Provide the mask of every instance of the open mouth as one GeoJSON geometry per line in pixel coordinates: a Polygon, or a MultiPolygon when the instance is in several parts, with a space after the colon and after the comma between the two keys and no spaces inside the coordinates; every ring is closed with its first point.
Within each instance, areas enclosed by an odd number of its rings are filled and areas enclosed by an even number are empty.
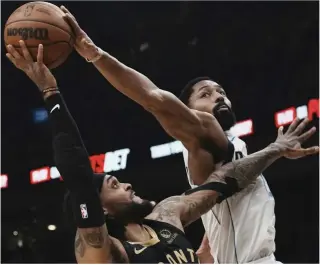
{"type": "Polygon", "coordinates": [[[217,109],[219,110],[228,110],[228,107],[226,106],[222,106],[217,109]]]}
{"type": "Polygon", "coordinates": [[[229,110],[228,106],[226,104],[222,104],[215,109],[218,111],[222,111],[229,110]]]}
{"type": "Polygon", "coordinates": [[[131,195],[131,199],[139,201],[142,200],[139,196],[135,195],[135,194],[134,190],[131,195]]]}

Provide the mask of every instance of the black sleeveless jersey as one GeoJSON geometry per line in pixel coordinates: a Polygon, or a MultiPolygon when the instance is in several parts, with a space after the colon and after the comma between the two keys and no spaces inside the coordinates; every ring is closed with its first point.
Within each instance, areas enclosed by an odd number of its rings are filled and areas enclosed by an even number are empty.
{"type": "Polygon", "coordinates": [[[199,263],[199,262],[190,242],[186,238],[185,234],[179,229],[169,224],[163,222],[144,219],[143,224],[153,238],[146,242],[130,242],[126,241],[122,242],[123,245],[129,258],[129,263],[163,263],[190,264],[199,263]]]}

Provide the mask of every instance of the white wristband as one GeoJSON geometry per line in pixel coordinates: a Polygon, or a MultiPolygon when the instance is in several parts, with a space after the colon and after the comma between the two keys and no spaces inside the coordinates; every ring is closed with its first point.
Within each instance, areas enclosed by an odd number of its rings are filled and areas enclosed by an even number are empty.
{"type": "Polygon", "coordinates": [[[94,58],[90,59],[86,58],[86,61],[90,63],[93,63],[97,61],[102,57],[103,53],[103,52],[98,46],[97,48],[98,52],[96,56],[94,58]]]}

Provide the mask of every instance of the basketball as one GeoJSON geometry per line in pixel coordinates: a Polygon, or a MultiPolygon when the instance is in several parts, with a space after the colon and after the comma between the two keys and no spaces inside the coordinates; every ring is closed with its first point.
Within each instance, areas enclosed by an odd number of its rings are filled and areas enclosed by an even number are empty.
{"type": "Polygon", "coordinates": [[[44,62],[48,68],[55,68],[62,64],[67,59],[73,48],[74,39],[71,28],[63,18],[64,12],[54,5],[47,2],[31,2],[21,6],[13,12],[6,22],[4,32],[4,40],[6,45],[12,44],[21,55],[19,40],[24,40],[34,60],[36,60],[38,45],[43,43],[44,49],[44,62]]]}

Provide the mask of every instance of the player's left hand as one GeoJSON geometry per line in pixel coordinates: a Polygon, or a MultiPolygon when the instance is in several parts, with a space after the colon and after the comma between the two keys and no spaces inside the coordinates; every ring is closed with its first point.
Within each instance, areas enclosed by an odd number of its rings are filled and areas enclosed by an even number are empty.
{"type": "Polygon", "coordinates": [[[38,87],[41,92],[46,88],[57,87],[57,83],[55,78],[47,67],[43,62],[43,46],[41,43],[38,48],[37,59],[38,60],[34,61],[25,44],[23,40],[19,41],[22,53],[22,56],[12,45],[8,45],[7,48],[8,53],[6,53],[7,58],[19,69],[23,71],[38,87]]]}
{"type": "Polygon", "coordinates": [[[283,127],[280,127],[278,131],[278,136],[274,144],[281,148],[280,149],[283,156],[290,159],[297,159],[302,157],[319,153],[319,147],[317,146],[312,147],[308,148],[302,148],[301,145],[307,140],[316,132],[316,128],[314,127],[305,132],[304,131],[309,121],[308,118],[304,119],[301,123],[297,117],[291,124],[288,129],[284,134],[283,131],[283,127]]]}
{"type": "Polygon", "coordinates": [[[91,60],[99,55],[99,50],[98,48],[90,38],[82,29],[79,25],[76,19],[72,14],[66,7],[62,6],[60,8],[65,14],[64,18],[65,20],[71,27],[75,36],[75,42],[74,47],[77,52],[84,58],[88,60],[91,60]]]}

